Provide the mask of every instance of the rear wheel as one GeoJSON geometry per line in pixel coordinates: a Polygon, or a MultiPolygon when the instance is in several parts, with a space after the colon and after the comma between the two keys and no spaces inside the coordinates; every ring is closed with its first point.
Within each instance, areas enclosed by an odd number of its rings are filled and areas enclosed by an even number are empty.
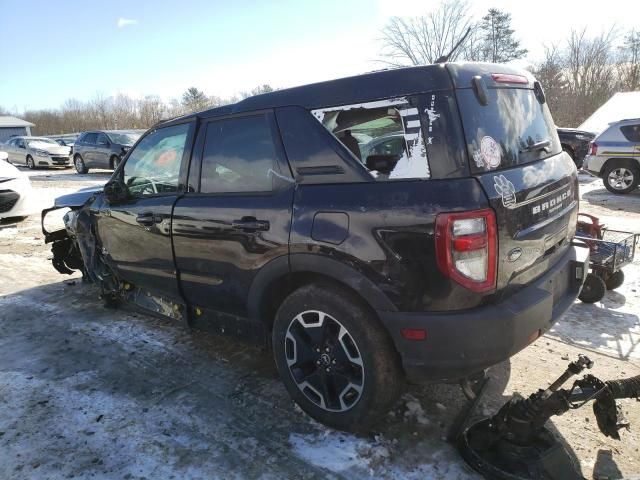
{"type": "Polygon", "coordinates": [[[624,274],[622,270],[618,270],[607,277],[605,282],[607,290],[614,290],[620,287],[624,282],[624,274]]]}
{"type": "Polygon", "coordinates": [[[77,154],[74,158],[74,165],[76,170],[78,174],[84,174],[88,173],[89,169],[86,166],[81,156],[82,155],[77,154]]]}
{"type": "Polygon", "coordinates": [[[35,164],[33,159],[29,154],[26,158],[26,166],[30,169],[35,169],[35,164]]]}
{"type": "Polygon", "coordinates": [[[403,375],[399,357],[390,338],[373,314],[356,299],[333,287],[321,285],[307,285],[293,292],[284,300],[276,315],[272,336],[275,361],[282,379],[290,395],[305,412],[318,421],[335,428],[350,431],[366,431],[376,422],[380,421],[398,398],[403,384],[403,375]]]}
{"type": "Polygon", "coordinates": [[[606,292],[606,286],[604,280],[598,276],[592,273],[588,274],[578,298],[585,303],[594,303],[600,301],[604,296],[606,292]]]}
{"type": "Polygon", "coordinates": [[[612,193],[621,194],[627,194],[634,190],[638,185],[640,178],[640,171],[637,166],[628,163],[612,162],[605,170],[603,177],[604,186],[612,193]]]}

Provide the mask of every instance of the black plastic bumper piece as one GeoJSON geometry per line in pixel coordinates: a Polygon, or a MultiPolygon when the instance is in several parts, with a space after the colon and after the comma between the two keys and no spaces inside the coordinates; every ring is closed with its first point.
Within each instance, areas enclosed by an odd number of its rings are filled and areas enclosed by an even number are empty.
{"type": "Polygon", "coordinates": [[[448,312],[378,312],[380,318],[390,333],[402,359],[407,378],[410,382],[456,381],[510,358],[547,331],[574,302],[587,275],[589,262],[589,249],[585,244],[575,242],[554,266],[543,275],[502,302],[462,311],[448,312]],[[401,333],[402,329],[424,329],[427,334],[425,340],[406,340],[401,333]]]}

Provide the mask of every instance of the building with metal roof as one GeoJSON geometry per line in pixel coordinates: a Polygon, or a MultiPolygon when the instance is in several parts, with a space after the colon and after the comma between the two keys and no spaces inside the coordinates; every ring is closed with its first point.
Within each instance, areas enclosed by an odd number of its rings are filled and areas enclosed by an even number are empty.
{"type": "Polygon", "coordinates": [[[12,137],[17,136],[31,136],[31,127],[35,127],[35,124],[26,121],[12,116],[0,116],[0,143],[3,143],[12,137]]]}

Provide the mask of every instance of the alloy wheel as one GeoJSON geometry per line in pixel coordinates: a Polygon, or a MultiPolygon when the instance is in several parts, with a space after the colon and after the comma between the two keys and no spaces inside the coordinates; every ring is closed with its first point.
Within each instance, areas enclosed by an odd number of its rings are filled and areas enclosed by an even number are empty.
{"type": "Polygon", "coordinates": [[[630,187],[634,180],[634,173],[630,170],[624,167],[620,167],[612,170],[609,174],[607,180],[609,184],[613,189],[618,190],[624,190],[630,187]]]}
{"type": "Polygon", "coordinates": [[[309,400],[324,410],[334,412],[344,412],[355,406],[362,394],[365,378],[364,366],[361,354],[352,336],[340,322],[328,314],[321,311],[309,310],[295,316],[287,329],[285,341],[285,356],[290,373],[298,388],[309,400]]]}

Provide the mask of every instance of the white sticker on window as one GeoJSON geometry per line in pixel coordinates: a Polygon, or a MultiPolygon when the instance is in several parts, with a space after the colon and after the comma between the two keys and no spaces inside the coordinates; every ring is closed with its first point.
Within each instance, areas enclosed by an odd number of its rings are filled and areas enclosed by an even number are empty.
{"type": "Polygon", "coordinates": [[[485,164],[489,169],[496,168],[500,165],[502,156],[501,149],[500,145],[490,136],[484,136],[481,141],[480,150],[483,159],[485,164]]]}

